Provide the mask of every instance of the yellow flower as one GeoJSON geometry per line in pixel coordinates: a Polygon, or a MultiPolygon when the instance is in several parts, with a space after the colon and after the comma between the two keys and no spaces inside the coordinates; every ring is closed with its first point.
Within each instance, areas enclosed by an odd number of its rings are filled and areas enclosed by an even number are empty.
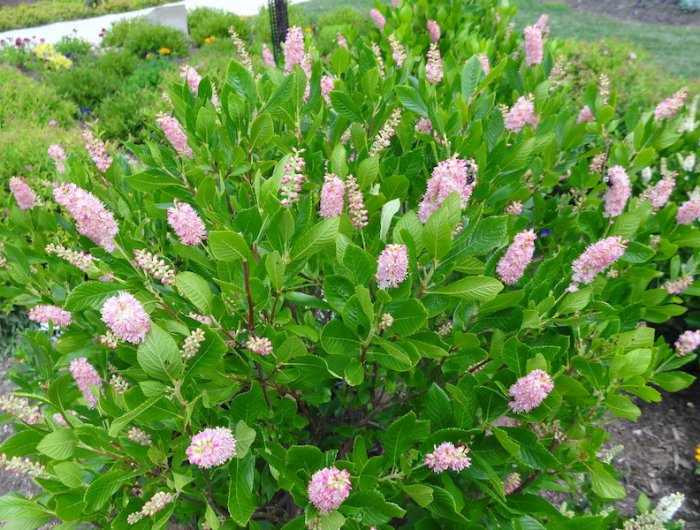
{"type": "Polygon", "coordinates": [[[159,52],[163,55],[166,55],[171,53],[171,50],[167,48],[161,48],[159,52]]]}
{"type": "Polygon", "coordinates": [[[145,55],[146,59],[148,59],[152,58],[152,54],[149,53],[145,55]]]}
{"type": "Polygon", "coordinates": [[[698,445],[697,449],[696,447],[696,452],[695,459],[699,461],[700,463],[700,445],[698,445]]]}
{"type": "Polygon", "coordinates": [[[312,28],[308,27],[306,28],[305,29],[306,32],[311,32],[312,30],[312,28]]]}
{"type": "Polygon", "coordinates": [[[205,38],[204,41],[204,43],[209,43],[211,42],[211,38],[205,38]]]}
{"type": "Polygon", "coordinates": [[[243,17],[242,21],[243,20],[245,22],[249,21],[248,20],[248,17],[243,17]]]}
{"type": "Polygon", "coordinates": [[[210,39],[212,41],[216,39],[216,36],[211,36],[210,39]]]}

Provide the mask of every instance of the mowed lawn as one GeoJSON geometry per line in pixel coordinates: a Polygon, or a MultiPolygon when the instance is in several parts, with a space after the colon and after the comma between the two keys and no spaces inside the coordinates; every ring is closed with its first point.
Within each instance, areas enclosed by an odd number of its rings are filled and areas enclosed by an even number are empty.
{"type": "MultiPolygon", "coordinates": [[[[634,42],[653,54],[656,62],[675,76],[700,79],[700,26],[663,26],[631,22],[619,19],[574,11],[561,2],[541,3],[534,0],[517,0],[518,14],[514,20],[519,31],[525,26],[534,23],[543,12],[549,14],[549,24],[551,28],[551,36],[559,38],[571,38],[587,41],[594,41],[603,38],[612,38],[634,42]]],[[[312,0],[301,4],[308,14],[318,15],[335,7],[349,6],[368,11],[374,4],[373,0],[312,0]]]]}

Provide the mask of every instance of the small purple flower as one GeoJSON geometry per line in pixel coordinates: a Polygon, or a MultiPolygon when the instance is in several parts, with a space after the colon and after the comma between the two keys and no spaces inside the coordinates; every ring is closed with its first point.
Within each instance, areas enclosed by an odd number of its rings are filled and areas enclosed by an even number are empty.
{"type": "Polygon", "coordinates": [[[80,109],[81,114],[86,114],[91,112],[91,109],[87,107],[80,109]]]}
{"type": "Polygon", "coordinates": [[[540,234],[542,237],[551,235],[551,232],[549,230],[545,229],[540,232],[540,234]]]}

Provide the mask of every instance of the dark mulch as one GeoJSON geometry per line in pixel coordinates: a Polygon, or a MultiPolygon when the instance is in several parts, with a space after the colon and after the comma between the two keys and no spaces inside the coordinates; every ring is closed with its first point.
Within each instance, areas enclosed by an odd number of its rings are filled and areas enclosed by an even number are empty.
{"type": "Polygon", "coordinates": [[[604,15],[631,21],[663,25],[672,25],[689,26],[700,25],[700,11],[690,12],[681,10],[678,6],[678,0],[643,0],[639,1],[635,0],[563,0],[563,2],[573,9],[578,11],[604,15]]]}

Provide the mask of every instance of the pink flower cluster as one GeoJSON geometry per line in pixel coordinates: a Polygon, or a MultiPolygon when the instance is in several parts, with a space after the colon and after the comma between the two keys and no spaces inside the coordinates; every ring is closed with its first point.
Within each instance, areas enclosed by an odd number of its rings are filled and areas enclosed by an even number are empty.
{"type": "Polygon", "coordinates": [[[34,307],[29,311],[28,318],[33,321],[46,324],[50,322],[57,326],[65,327],[70,325],[72,322],[72,314],[59,307],[51,305],[39,305],[34,307]]]}
{"type": "Polygon", "coordinates": [[[334,79],[331,77],[325,75],[321,77],[321,93],[327,105],[331,105],[330,95],[329,97],[330,92],[334,90],[334,79]]]}
{"type": "Polygon", "coordinates": [[[305,180],[305,176],[302,171],[306,163],[301,155],[306,149],[297,150],[296,148],[292,148],[292,153],[288,161],[284,167],[284,173],[281,180],[281,192],[282,198],[280,202],[283,207],[288,208],[293,204],[300,201],[299,193],[303,190],[301,186],[305,180]]]}
{"type": "Polygon", "coordinates": [[[407,57],[407,55],[404,47],[398,40],[394,34],[391,34],[388,39],[392,52],[392,57],[398,69],[402,69],[403,62],[407,57]]]}
{"type": "Polygon", "coordinates": [[[77,252],[60,245],[50,244],[45,247],[46,254],[54,254],[60,258],[64,259],[73,265],[86,272],[88,271],[93,264],[95,258],[90,254],[83,251],[77,252]]]}
{"type": "Polygon", "coordinates": [[[181,357],[186,360],[190,359],[196,355],[201,347],[202,342],[204,342],[205,338],[204,332],[201,328],[197,328],[197,329],[191,332],[189,336],[185,339],[181,353],[181,357]]]}
{"type": "Polygon", "coordinates": [[[154,279],[159,280],[165,285],[174,285],[175,270],[163,260],[159,258],[157,254],[153,254],[145,249],[141,250],[134,250],[135,259],[131,262],[137,267],[152,275],[154,279]]]}
{"type": "Polygon", "coordinates": [[[37,462],[36,463],[27,458],[23,458],[15,456],[8,460],[6,454],[2,453],[0,456],[0,469],[3,468],[7,471],[18,474],[23,474],[31,477],[42,478],[47,478],[50,477],[46,474],[44,466],[37,462]]]}
{"type": "Polygon", "coordinates": [[[21,210],[28,210],[33,208],[36,204],[36,195],[32,189],[27,185],[21,177],[12,176],[9,180],[9,187],[17,202],[18,206],[21,210]]]}
{"type": "Polygon", "coordinates": [[[532,66],[536,64],[541,64],[543,59],[543,43],[542,30],[537,25],[528,26],[524,28],[525,41],[526,61],[525,60],[527,66],[532,66]]]}
{"type": "Polygon", "coordinates": [[[379,328],[383,330],[385,330],[389,328],[393,325],[394,321],[394,320],[393,316],[389,313],[383,313],[381,317],[381,320],[379,324],[379,328]]]}
{"type": "Polygon", "coordinates": [[[324,177],[324,184],[321,189],[320,208],[319,214],[324,218],[337,217],[343,213],[344,205],[344,198],[345,186],[341,178],[334,174],[326,174],[324,177]]]}
{"type": "Polygon", "coordinates": [[[679,294],[688,288],[692,285],[694,281],[692,277],[688,277],[684,278],[680,278],[674,281],[666,281],[662,287],[670,294],[679,294]]]}
{"type": "Polygon", "coordinates": [[[198,87],[202,79],[201,75],[199,75],[195,68],[188,65],[183,65],[180,69],[180,77],[185,80],[192,93],[197,94],[198,92],[198,87]]]}
{"type": "Polygon", "coordinates": [[[655,109],[654,114],[655,119],[660,120],[673,118],[683,106],[684,102],[688,95],[688,87],[683,87],[675,93],[669,98],[660,103],[655,109]]]}
{"type": "Polygon", "coordinates": [[[139,522],[144,517],[152,516],[164,508],[168,504],[173,503],[175,499],[171,493],[167,492],[157,492],[150,500],[145,503],[140,512],[134,512],[127,517],[127,522],[129,525],[133,525],[139,522]]]}
{"type": "Polygon", "coordinates": [[[420,132],[426,134],[430,134],[433,130],[433,126],[431,120],[427,118],[420,118],[414,127],[415,132],[420,132]]]}
{"type": "Polygon", "coordinates": [[[101,310],[102,319],[108,326],[116,337],[120,340],[134,344],[138,344],[144,341],[147,333],[150,331],[150,319],[143,306],[134,296],[126,292],[120,292],[118,295],[110,298],[105,302],[101,310]]]}
{"type": "Polygon", "coordinates": [[[65,173],[65,167],[64,163],[67,158],[65,152],[60,145],[56,144],[51,144],[48,149],[48,153],[51,159],[55,161],[56,169],[61,174],[65,173]]]}
{"type": "Polygon", "coordinates": [[[272,52],[268,46],[264,42],[262,49],[262,55],[264,64],[267,66],[275,67],[276,63],[272,52]]]}
{"type": "Polygon", "coordinates": [[[374,141],[369,151],[369,156],[372,157],[376,156],[382,150],[390,146],[390,139],[396,134],[396,129],[400,123],[402,114],[401,108],[396,108],[392,113],[390,118],[385,123],[376,136],[374,141]]]}
{"type": "Polygon", "coordinates": [[[427,183],[427,189],[419,205],[418,216],[422,223],[426,223],[431,214],[438,210],[444,201],[451,193],[456,192],[461,196],[461,208],[465,208],[468,201],[476,184],[476,174],[478,167],[472,159],[466,160],[456,158],[460,155],[456,153],[454,157],[440,162],[434,169],[431,177],[427,183]]]}
{"type": "Polygon", "coordinates": [[[81,357],[75,359],[70,362],[70,371],[90,409],[94,408],[98,401],[98,397],[93,394],[90,389],[90,385],[95,385],[101,390],[103,385],[99,375],[93,366],[89,363],[85,357],[81,357]]]}
{"type": "Polygon", "coordinates": [[[427,81],[432,84],[439,84],[443,78],[443,69],[440,51],[436,43],[432,43],[427,53],[426,76],[427,81]]]}
{"type": "Polygon", "coordinates": [[[447,469],[451,469],[455,471],[459,471],[471,465],[471,460],[467,455],[470,449],[463,445],[456,448],[452,442],[446,442],[434,447],[433,453],[427,454],[423,463],[436,473],[441,473],[447,469]]]}
{"type": "Polygon", "coordinates": [[[348,49],[348,44],[346,38],[341,34],[343,33],[338,32],[337,35],[337,40],[338,46],[341,46],[347,49],[348,49]]]}
{"type": "Polygon", "coordinates": [[[621,236],[616,236],[603,239],[591,245],[573,262],[572,267],[573,273],[572,278],[572,282],[568,289],[571,292],[578,290],[578,283],[590,284],[596,275],[604,271],[622,257],[627,247],[623,242],[621,236]]]}
{"type": "Polygon", "coordinates": [[[504,117],[505,128],[518,134],[526,124],[530,124],[534,129],[537,125],[538,119],[535,113],[534,100],[534,96],[531,95],[527,96],[521,96],[504,117]]]}
{"type": "Polygon", "coordinates": [[[236,441],[231,430],[223,427],[217,427],[215,428],[208,428],[197,434],[192,439],[191,444],[186,451],[190,462],[202,468],[209,468],[218,466],[224,464],[236,454],[236,441]]]}
{"type": "Polygon", "coordinates": [[[167,209],[168,222],[175,232],[182,243],[189,246],[196,246],[206,239],[206,228],[204,223],[194,210],[191,205],[179,201],[175,198],[173,207],[167,209]]]}
{"type": "Polygon", "coordinates": [[[436,43],[439,41],[441,34],[441,30],[439,24],[434,20],[428,20],[426,26],[432,43],[436,43]]]}
{"type": "Polygon", "coordinates": [[[246,348],[255,353],[257,353],[263,356],[269,356],[273,351],[273,347],[272,343],[269,338],[264,337],[250,336],[246,343],[246,348]]]}
{"type": "Polygon", "coordinates": [[[509,395],[515,399],[507,405],[516,413],[528,412],[538,407],[551,391],[554,387],[551,376],[542,370],[534,370],[525,376],[520,378],[509,390],[509,395]]]}
{"type": "Polygon", "coordinates": [[[506,476],[503,481],[504,490],[504,494],[508,495],[512,493],[520,486],[521,482],[521,476],[518,472],[513,472],[506,476]]]}
{"type": "Polygon", "coordinates": [[[684,356],[693,352],[700,344],[700,330],[691,331],[689,330],[681,334],[674,345],[678,351],[678,356],[684,356]]]}
{"type": "Polygon", "coordinates": [[[113,159],[106,153],[104,142],[96,139],[92,131],[86,130],[82,133],[82,137],[93,161],[98,169],[99,170],[104,173],[111,166],[113,159]]]}
{"type": "Polygon", "coordinates": [[[116,394],[123,395],[130,387],[129,383],[122,377],[118,375],[114,374],[110,379],[109,384],[113,389],[116,394]]]}
{"type": "Polygon", "coordinates": [[[43,417],[38,406],[31,406],[27,399],[5,394],[0,397],[0,409],[4,413],[12,415],[28,424],[35,424],[40,422],[43,417]]]}
{"type": "Polygon", "coordinates": [[[347,191],[348,209],[348,214],[352,223],[356,228],[360,229],[368,225],[368,212],[365,208],[364,203],[364,198],[356,179],[356,178],[351,175],[347,175],[345,186],[347,191]]]}
{"type": "Polygon", "coordinates": [[[582,108],[578,116],[576,123],[579,124],[585,121],[588,122],[595,122],[595,117],[590,109],[588,105],[587,105],[582,108]]]}
{"type": "Polygon", "coordinates": [[[163,131],[166,137],[178,154],[180,156],[184,158],[193,158],[193,152],[187,142],[187,138],[181,127],[181,126],[177,119],[168,114],[160,113],[156,121],[163,131]]]}
{"type": "Polygon", "coordinates": [[[505,208],[504,213],[508,215],[519,215],[522,213],[523,205],[521,201],[513,201],[505,208]]]}
{"type": "Polygon", "coordinates": [[[623,211],[628,200],[631,195],[632,191],[629,177],[622,166],[617,165],[608,170],[609,184],[604,197],[605,209],[603,217],[607,218],[619,216],[623,211]]]}
{"type": "Polygon", "coordinates": [[[700,197],[695,197],[683,204],[678,210],[676,215],[677,225],[689,225],[700,216],[700,197]]]}
{"type": "MultiPolygon", "coordinates": [[[[252,61],[250,55],[247,50],[245,44],[236,31],[231,26],[228,31],[230,35],[232,43],[238,54],[241,60],[241,63],[251,74],[254,73],[253,68],[252,61]]],[[[220,106],[215,103],[216,107],[220,106]]]]}
{"type": "Polygon", "coordinates": [[[57,203],[65,207],[74,218],[78,232],[92,240],[96,244],[111,252],[114,248],[114,239],[118,233],[118,226],[113,214],[107,210],[102,202],[92,194],[72,184],[64,183],[53,191],[57,203]]]}
{"type": "Polygon", "coordinates": [[[374,22],[381,32],[386,24],[386,20],[385,18],[378,9],[374,8],[370,10],[370,15],[374,22]]]}
{"type": "Polygon", "coordinates": [[[521,278],[526,268],[531,262],[534,254],[536,237],[534,230],[525,230],[515,236],[514,240],[499,262],[496,270],[501,280],[508,285],[511,285],[521,278]]]}
{"type": "Polygon", "coordinates": [[[378,259],[378,266],[376,276],[379,288],[382,289],[388,289],[389,287],[398,288],[401,283],[406,280],[408,269],[408,258],[406,246],[401,244],[389,244],[381,253],[378,259]]]}
{"type": "Polygon", "coordinates": [[[480,61],[485,75],[488,75],[490,72],[490,68],[489,59],[487,55],[483,54],[478,54],[477,56],[480,61]]]}
{"type": "Polygon", "coordinates": [[[151,436],[141,429],[137,427],[131,427],[128,432],[128,439],[140,445],[144,446],[148,446],[152,445],[151,436]]]}
{"type": "Polygon", "coordinates": [[[656,211],[666,205],[675,186],[675,179],[672,174],[668,174],[659,181],[651,192],[649,197],[652,208],[656,211]]]}
{"type": "Polygon", "coordinates": [[[339,470],[335,467],[330,467],[319,470],[313,474],[307,488],[307,492],[309,499],[312,503],[319,511],[321,515],[326,515],[340,507],[343,502],[348,496],[351,490],[350,473],[346,470],[339,470]]]}
{"type": "Polygon", "coordinates": [[[295,64],[299,64],[303,69],[308,59],[304,51],[304,40],[302,30],[299,26],[294,26],[288,29],[284,50],[285,62],[285,74],[290,74],[295,64]]]}

